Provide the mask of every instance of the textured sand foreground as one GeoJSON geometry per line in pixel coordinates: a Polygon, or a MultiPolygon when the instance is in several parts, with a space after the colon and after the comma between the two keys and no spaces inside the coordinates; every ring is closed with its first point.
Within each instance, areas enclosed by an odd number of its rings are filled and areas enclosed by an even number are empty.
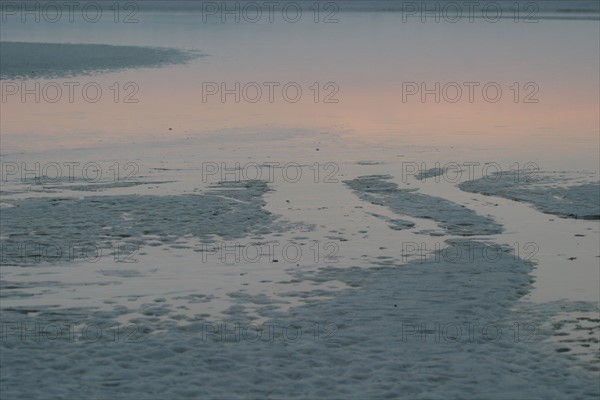
{"type": "MultiPolygon", "coordinates": [[[[411,188],[392,175],[399,168],[387,162],[340,162],[345,178],[320,186],[316,195],[312,178],[295,183],[276,181],[206,182],[200,181],[201,165],[175,160],[157,163],[150,157],[141,163],[141,178],[129,183],[74,181],[9,182],[4,186],[1,241],[8,259],[2,270],[3,324],[1,391],[11,397],[71,397],[77,393],[93,397],[196,398],[203,395],[212,398],[465,398],[597,398],[597,303],[583,301],[529,302],[525,297],[533,288],[536,263],[516,254],[510,231],[498,217],[468,203],[427,193],[429,187],[415,177],[411,188]],[[296,263],[272,254],[253,263],[219,258],[214,246],[224,242],[231,245],[294,242],[307,253],[296,263]],[[101,244],[104,256],[96,262],[35,257],[35,249],[29,248],[25,258],[14,251],[15,245],[36,239],[48,244],[82,242],[101,244]],[[131,265],[113,259],[117,240],[138,246],[131,265]],[[315,243],[336,243],[337,257],[314,260],[309,249],[315,243]],[[456,260],[430,243],[465,249],[500,249],[499,256],[476,250],[456,260]],[[428,242],[427,251],[404,258],[401,244],[428,242]],[[21,382],[34,380],[39,384],[23,386],[21,382]]],[[[591,205],[587,196],[553,198],[561,214],[569,215],[591,205]]],[[[491,197],[502,206],[485,205],[486,210],[511,209],[520,203],[491,197]]],[[[582,230],[594,222],[560,219],[565,227],[577,222],[582,230]]],[[[564,176],[545,175],[545,182],[564,183],[564,176]]],[[[528,206],[530,215],[544,215],[528,206]]]]}

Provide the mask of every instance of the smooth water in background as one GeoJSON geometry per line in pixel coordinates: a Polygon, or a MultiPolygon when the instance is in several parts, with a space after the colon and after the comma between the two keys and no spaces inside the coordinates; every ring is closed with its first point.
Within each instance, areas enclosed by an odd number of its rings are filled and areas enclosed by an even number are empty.
{"type": "MultiPolygon", "coordinates": [[[[508,18],[492,23],[480,18],[471,22],[464,18],[455,23],[404,17],[403,12],[336,12],[337,23],[317,23],[307,11],[297,23],[288,23],[276,11],[273,24],[262,18],[259,23],[221,21],[219,16],[205,16],[191,1],[167,6],[161,2],[141,2],[141,10],[136,15],[137,23],[115,23],[108,17],[93,25],[78,18],[71,24],[64,17],[59,23],[22,24],[15,16],[1,25],[2,41],[95,43],[171,47],[196,51],[205,55],[183,66],[120,72],[79,79],[83,82],[99,82],[104,89],[116,82],[122,86],[132,81],[137,85],[136,104],[115,103],[107,93],[98,103],[60,101],[55,104],[9,101],[2,104],[3,152],[52,148],[87,147],[114,142],[150,142],[156,139],[175,136],[195,135],[226,128],[298,128],[345,131],[360,140],[387,140],[397,143],[453,145],[476,149],[498,149],[499,156],[523,162],[536,161],[545,169],[559,168],[597,170],[599,86],[599,23],[593,19],[539,19],[534,24],[508,18]],[[225,83],[228,88],[249,83],[278,82],[273,104],[268,101],[266,88],[260,102],[235,101],[231,94],[223,104],[218,93],[203,100],[203,86],[205,82],[225,83]],[[460,102],[436,101],[431,94],[422,103],[418,94],[403,101],[403,82],[426,83],[428,88],[455,82],[464,89],[460,102]],[[281,87],[292,81],[303,88],[301,100],[296,103],[283,102],[281,87]],[[485,102],[481,88],[489,82],[499,84],[503,91],[499,102],[485,102]],[[474,101],[470,104],[464,82],[477,82],[474,101]],[[311,86],[317,81],[321,90],[317,104],[311,86]],[[328,93],[338,103],[322,103],[328,93]],[[528,93],[538,103],[523,103],[528,93]],[[515,103],[514,83],[521,90],[515,103]],[[143,10],[164,5],[162,10],[143,10]]],[[[40,83],[69,81],[52,79],[40,83]]],[[[577,13],[560,14],[569,17],[577,13]]]]}

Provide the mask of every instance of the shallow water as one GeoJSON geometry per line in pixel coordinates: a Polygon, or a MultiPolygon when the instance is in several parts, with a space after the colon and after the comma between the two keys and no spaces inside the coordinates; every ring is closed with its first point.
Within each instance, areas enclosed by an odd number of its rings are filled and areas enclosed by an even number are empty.
{"type": "MultiPolygon", "coordinates": [[[[203,22],[203,12],[191,3],[151,2],[136,13],[137,23],[114,23],[112,14],[95,24],[84,21],[23,24],[13,18],[0,25],[3,42],[80,43],[82,55],[99,51],[93,44],[172,48],[182,58],[139,66],[113,60],[102,75],[85,65],[86,76],[63,78],[53,75],[14,83],[52,88],[77,82],[73,100],[33,101],[35,95],[6,94],[8,80],[3,78],[1,227],[2,390],[14,397],[39,397],[42,393],[22,382],[36,379],[50,396],[170,397],[316,397],[502,398],[597,397],[599,223],[586,217],[598,216],[599,34],[596,5],[586,2],[540,2],[540,20],[532,24],[507,18],[491,23],[483,19],[453,23],[403,19],[403,12],[364,12],[365,2],[347,2],[334,23],[315,23],[310,11],[299,22],[222,23],[216,18],[203,22]],[[503,89],[499,102],[486,101],[478,90],[473,101],[434,101],[435,95],[403,97],[403,87],[413,82],[439,83],[494,83],[503,89]],[[231,333],[232,324],[279,324],[290,328],[263,342],[231,333]],[[264,90],[258,102],[247,101],[251,93],[207,95],[207,88],[235,87],[235,82],[264,90]],[[504,330],[503,338],[470,337],[465,322],[504,330]],[[56,331],[56,323],[72,334],[50,341],[48,332],[36,335],[35,323],[56,331]],[[104,91],[96,103],[88,100],[79,88],[90,83],[104,91]],[[280,87],[292,83],[303,90],[297,102],[288,101],[280,87]],[[457,320],[465,330],[458,342],[447,335],[457,320]],[[303,326],[303,341],[292,338],[297,326],[303,326]],[[270,102],[265,82],[277,84],[270,102]],[[152,364],[143,377],[135,369],[152,364]],[[530,95],[539,102],[523,102],[530,95]]],[[[398,3],[380,2],[378,8],[398,7],[398,3]]]]}

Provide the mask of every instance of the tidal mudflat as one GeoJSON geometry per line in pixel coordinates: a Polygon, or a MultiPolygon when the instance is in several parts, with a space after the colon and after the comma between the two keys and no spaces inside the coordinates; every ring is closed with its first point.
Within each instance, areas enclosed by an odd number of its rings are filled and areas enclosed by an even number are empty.
{"type": "Polygon", "coordinates": [[[599,277],[600,203],[598,159],[598,11],[591,2],[568,3],[541,2],[538,23],[523,24],[512,15],[496,21],[423,22],[396,2],[348,2],[316,12],[307,7],[303,19],[229,23],[187,2],[141,2],[137,24],[114,23],[113,14],[93,25],[84,20],[28,24],[9,18],[2,25],[0,78],[3,85],[0,214],[0,392],[9,398],[193,399],[197,398],[500,399],[597,398],[600,356],[599,277]],[[401,88],[474,81],[504,89],[500,101],[427,101],[435,95],[403,97],[401,88]],[[538,102],[522,103],[524,88],[539,88],[538,102]],[[85,85],[103,90],[94,101],[80,88],[85,85]],[[282,86],[304,93],[292,102],[282,86]],[[72,95],[53,101],[57,87],[72,95]],[[254,102],[258,86],[266,97],[254,102]],[[339,22],[323,24],[325,16],[339,22]]]}

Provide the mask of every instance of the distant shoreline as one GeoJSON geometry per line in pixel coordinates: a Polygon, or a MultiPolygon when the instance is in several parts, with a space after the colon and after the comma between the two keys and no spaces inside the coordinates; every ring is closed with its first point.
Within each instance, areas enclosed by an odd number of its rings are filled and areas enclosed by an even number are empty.
{"type": "MultiPolygon", "coordinates": [[[[316,12],[315,3],[319,4],[319,17],[331,16],[341,12],[394,12],[403,13],[410,18],[420,18],[422,12],[430,19],[434,18],[434,13],[447,13],[453,16],[460,12],[462,18],[467,18],[471,15],[475,20],[483,18],[482,13],[495,14],[501,19],[510,19],[526,17],[540,19],[567,19],[600,20],[600,2],[592,0],[573,1],[557,0],[525,1],[519,0],[470,1],[424,0],[415,1],[399,0],[281,0],[277,1],[229,0],[210,1],[194,0],[141,0],[133,2],[122,0],[95,0],[105,13],[110,14],[114,11],[114,4],[119,3],[123,14],[133,17],[140,12],[171,11],[199,12],[218,19],[223,4],[227,4],[228,18],[233,18],[237,7],[240,13],[246,11],[254,16],[258,7],[264,18],[270,11],[279,13],[285,9],[294,15],[300,9],[305,15],[316,12]]],[[[3,22],[19,20],[20,7],[11,8],[7,6],[2,8],[3,22]]],[[[45,4],[51,4],[55,7],[62,7],[60,2],[49,0],[34,1],[43,9],[45,4]]],[[[75,6],[74,11],[78,12],[82,6],[75,6]]],[[[62,13],[69,12],[66,6],[62,13]]],[[[26,1],[24,3],[35,3],[26,1]]]]}

